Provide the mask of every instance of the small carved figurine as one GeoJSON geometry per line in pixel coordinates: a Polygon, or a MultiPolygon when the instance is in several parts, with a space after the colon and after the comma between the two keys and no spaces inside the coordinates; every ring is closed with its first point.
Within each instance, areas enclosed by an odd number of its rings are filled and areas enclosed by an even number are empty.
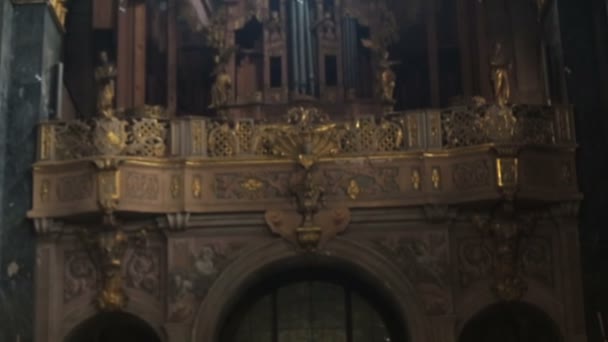
{"type": "Polygon", "coordinates": [[[100,60],[101,64],[95,69],[95,77],[97,84],[97,110],[99,115],[108,118],[114,117],[114,113],[115,83],[115,79],[117,75],[117,71],[115,66],[109,62],[107,51],[102,51],[100,54],[100,60]]]}
{"type": "Polygon", "coordinates": [[[382,91],[382,100],[388,102],[394,101],[395,76],[394,72],[389,68],[382,70],[380,75],[381,79],[382,91]]]}
{"type": "Polygon", "coordinates": [[[494,95],[496,103],[501,107],[503,107],[509,103],[511,93],[509,77],[509,71],[511,66],[506,57],[501,43],[496,43],[494,50],[494,53],[490,62],[492,76],[491,74],[494,95]]]}
{"type": "Polygon", "coordinates": [[[217,74],[216,74],[214,83],[212,87],[212,99],[211,108],[220,108],[226,106],[229,102],[230,94],[232,87],[232,81],[230,76],[223,66],[217,74]]]}
{"type": "Polygon", "coordinates": [[[267,29],[269,33],[269,37],[270,41],[275,41],[280,40],[282,32],[282,27],[279,14],[277,11],[272,11],[270,16],[266,23],[266,29],[267,29]]]}
{"type": "Polygon", "coordinates": [[[371,50],[375,55],[377,75],[377,87],[381,100],[385,102],[394,102],[394,90],[396,83],[396,77],[392,67],[397,64],[399,64],[399,62],[389,60],[389,52],[379,43],[366,39],[361,40],[363,46],[371,50]]]}

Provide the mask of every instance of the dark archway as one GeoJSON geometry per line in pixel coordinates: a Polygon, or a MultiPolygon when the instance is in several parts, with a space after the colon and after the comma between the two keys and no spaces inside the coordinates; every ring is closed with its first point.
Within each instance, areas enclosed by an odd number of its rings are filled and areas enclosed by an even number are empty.
{"type": "Polygon", "coordinates": [[[503,303],[490,306],[472,318],[463,329],[458,342],[484,342],[488,341],[499,342],[557,342],[562,341],[556,325],[547,314],[533,306],[525,303],[517,302],[511,303],[503,303]]]}
{"type": "Polygon", "coordinates": [[[99,314],[85,321],[75,328],[67,337],[64,342],[159,342],[161,341],[153,329],[147,323],[133,315],[125,313],[115,312],[117,313],[105,313],[99,314]]]}
{"type": "Polygon", "coordinates": [[[222,328],[220,341],[227,342],[255,341],[262,342],[301,341],[371,342],[408,341],[401,326],[402,322],[392,305],[377,290],[351,274],[334,269],[312,268],[300,267],[277,273],[260,281],[245,293],[230,312],[222,328]]]}

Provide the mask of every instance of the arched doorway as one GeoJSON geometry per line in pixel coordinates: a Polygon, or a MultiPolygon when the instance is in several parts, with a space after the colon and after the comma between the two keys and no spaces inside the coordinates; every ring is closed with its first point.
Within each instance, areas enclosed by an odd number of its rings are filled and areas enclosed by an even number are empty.
{"type": "Polygon", "coordinates": [[[117,312],[115,313],[105,313],[99,314],[83,322],[72,331],[65,340],[65,342],[160,342],[160,339],[155,332],[147,323],[131,314],[117,312]]]}
{"type": "Polygon", "coordinates": [[[314,269],[298,269],[273,275],[247,291],[228,316],[221,332],[220,341],[225,342],[370,342],[408,341],[400,326],[402,322],[391,307],[375,289],[344,273],[333,270],[314,269]]]}
{"type": "Polygon", "coordinates": [[[475,316],[466,324],[460,336],[459,342],[484,342],[488,341],[499,342],[559,342],[561,338],[555,323],[545,313],[529,304],[518,302],[504,303],[492,305],[475,316]]]}

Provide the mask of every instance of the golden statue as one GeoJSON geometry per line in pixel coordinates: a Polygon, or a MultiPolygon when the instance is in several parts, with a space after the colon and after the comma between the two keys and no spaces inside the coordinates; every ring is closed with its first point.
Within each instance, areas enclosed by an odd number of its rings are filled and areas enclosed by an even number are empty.
{"type": "Polygon", "coordinates": [[[217,109],[225,106],[229,103],[231,88],[232,90],[232,81],[230,76],[226,70],[222,65],[219,70],[215,76],[215,80],[212,87],[212,91],[211,108],[215,108],[217,109]]]}
{"type": "Polygon", "coordinates": [[[108,54],[105,50],[100,53],[100,60],[101,64],[95,69],[95,77],[97,84],[97,110],[99,115],[108,118],[114,117],[115,82],[117,71],[115,66],[109,62],[108,54]]]}
{"type": "Polygon", "coordinates": [[[509,73],[511,66],[506,57],[501,43],[496,43],[494,50],[494,53],[490,61],[491,71],[491,77],[494,95],[495,100],[499,107],[503,107],[509,103],[511,92],[510,86],[509,73]]]}
{"type": "Polygon", "coordinates": [[[367,39],[362,39],[361,42],[363,46],[371,50],[375,55],[376,60],[378,92],[382,101],[390,103],[394,102],[394,91],[396,83],[396,76],[392,68],[395,65],[400,63],[398,62],[389,60],[389,52],[380,43],[367,39]]]}
{"type": "Polygon", "coordinates": [[[394,96],[395,80],[396,78],[394,73],[391,68],[387,68],[382,70],[380,75],[382,88],[382,101],[390,102],[394,102],[394,96]]]}
{"type": "Polygon", "coordinates": [[[231,46],[224,46],[223,43],[220,49],[219,47],[217,53],[214,57],[214,69],[213,74],[215,78],[211,91],[211,105],[208,107],[218,109],[229,104],[232,85],[232,80],[226,69],[226,65],[229,64],[234,53],[239,50],[239,47],[235,45],[231,46]]]}

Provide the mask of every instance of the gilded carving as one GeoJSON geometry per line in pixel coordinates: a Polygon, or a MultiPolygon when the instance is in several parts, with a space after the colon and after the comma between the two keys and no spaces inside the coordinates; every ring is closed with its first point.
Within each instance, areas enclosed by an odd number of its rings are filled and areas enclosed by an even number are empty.
{"type": "Polygon", "coordinates": [[[130,255],[126,257],[126,263],[125,280],[127,286],[136,289],[141,290],[156,298],[160,297],[160,258],[161,252],[160,248],[149,248],[145,249],[134,249],[130,255]]]}
{"type": "Polygon", "coordinates": [[[100,154],[105,155],[118,155],[122,153],[126,146],[127,142],[127,133],[126,128],[127,124],[126,121],[120,120],[113,117],[97,120],[93,132],[93,145],[100,154]]]}
{"type": "Polygon", "coordinates": [[[518,182],[518,158],[497,158],[496,161],[497,178],[498,186],[502,188],[515,187],[518,182]]]}
{"type": "Polygon", "coordinates": [[[230,157],[236,155],[238,145],[236,132],[226,123],[211,125],[208,135],[208,152],[210,156],[219,157],[230,157]]]}
{"type": "Polygon", "coordinates": [[[249,199],[247,200],[269,199],[286,198],[289,194],[289,183],[291,176],[291,172],[285,171],[276,171],[274,172],[264,172],[244,174],[240,173],[219,173],[214,176],[214,193],[216,198],[222,200],[227,200],[231,199],[240,200],[249,199]]]}
{"type": "Polygon", "coordinates": [[[193,177],[192,184],[192,196],[196,199],[200,199],[202,195],[202,185],[201,176],[196,175],[196,176],[193,177]]]}
{"type": "Polygon", "coordinates": [[[94,265],[85,251],[81,250],[73,250],[64,252],[65,263],[64,261],[63,284],[63,301],[66,303],[79,296],[94,292],[97,288],[97,281],[98,275],[94,265]]]}
{"type": "Polygon", "coordinates": [[[50,0],[50,4],[55,14],[58,21],[62,27],[65,27],[65,20],[68,12],[66,4],[67,0],[50,0]]]}
{"type": "Polygon", "coordinates": [[[442,189],[441,188],[441,175],[439,167],[433,167],[432,169],[431,176],[431,180],[433,188],[433,189],[438,190],[442,189]]]}
{"type": "Polygon", "coordinates": [[[462,190],[472,189],[487,186],[490,184],[490,179],[491,175],[489,162],[485,160],[470,161],[472,162],[459,163],[454,165],[452,177],[454,185],[457,189],[462,190]]]}
{"type": "Polygon", "coordinates": [[[162,157],[166,155],[167,148],[166,144],[167,132],[167,124],[157,119],[143,118],[131,120],[128,128],[126,146],[124,153],[128,155],[151,157],[162,157]]]}
{"type": "Polygon", "coordinates": [[[250,178],[240,184],[242,188],[248,191],[253,192],[260,190],[264,185],[265,184],[261,181],[255,178],[250,178]]]}
{"type": "Polygon", "coordinates": [[[190,241],[175,241],[171,247],[173,251],[173,257],[170,261],[171,265],[169,277],[169,291],[168,319],[172,322],[182,322],[192,318],[199,303],[206,295],[208,290],[215,280],[231,259],[232,255],[241,248],[241,244],[231,244],[217,241],[198,245],[190,241]]]}
{"type": "Polygon", "coordinates": [[[95,70],[95,79],[97,83],[97,112],[101,117],[110,118],[114,118],[115,114],[114,106],[114,102],[116,91],[116,84],[117,70],[114,64],[110,63],[107,51],[102,51],[99,56],[100,64],[95,70]]]}
{"type": "Polygon", "coordinates": [[[105,212],[112,212],[117,206],[120,195],[119,188],[120,190],[119,181],[119,170],[100,170],[97,175],[98,199],[99,204],[105,212]]]}
{"type": "Polygon", "coordinates": [[[449,245],[447,233],[425,233],[420,235],[388,237],[376,242],[378,249],[399,266],[402,271],[416,287],[422,297],[426,312],[435,315],[447,314],[451,311],[450,279],[449,274],[449,245]]]}
{"type": "Polygon", "coordinates": [[[492,74],[491,78],[493,86],[494,96],[496,102],[499,107],[503,107],[508,104],[511,96],[510,77],[510,70],[512,67],[505,54],[503,47],[501,43],[495,43],[494,50],[490,63],[492,74]]]}
{"type": "Polygon", "coordinates": [[[419,191],[421,188],[421,177],[420,172],[418,168],[412,168],[411,179],[412,188],[416,191],[419,191]]]}
{"type": "Polygon", "coordinates": [[[159,182],[158,175],[145,174],[134,172],[128,172],[126,175],[125,197],[141,200],[158,200],[159,196],[159,182]]]}
{"type": "Polygon", "coordinates": [[[354,168],[344,167],[340,169],[325,169],[321,171],[324,181],[324,187],[328,196],[349,197],[348,190],[352,181],[355,181],[359,189],[358,198],[373,198],[398,194],[402,191],[398,181],[399,173],[399,168],[390,166],[375,166],[370,163],[362,167],[354,168]]]}
{"type": "Polygon", "coordinates": [[[361,191],[361,190],[356,180],[355,179],[351,179],[348,186],[347,191],[348,196],[353,200],[356,200],[358,197],[361,191]]]}
{"type": "Polygon", "coordinates": [[[173,199],[177,199],[181,193],[180,180],[181,177],[178,175],[173,175],[171,178],[170,190],[171,196],[173,199]]]}
{"type": "MultiPolygon", "coordinates": [[[[127,235],[127,233],[117,226],[114,219],[106,219],[103,226],[97,231],[92,229],[82,230],[79,231],[82,240],[89,254],[90,259],[96,267],[99,273],[100,287],[96,299],[96,304],[101,311],[112,311],[123,310],[127,306],[129,299],[124,289],[125,283],[125,271],[127,276],[131,276],[134,284],[136,279],[137,274],[133,274],[133,269],[136,265],[131,263],[130,268],[125,266],[125,258],[127,249],[132,241],[138,246],[147,246],[146,235],[144,229],[137,235],[127,235]],[[146,244],[142,244],[145,240],[146,244]]],[[[141,264],[137,264],[136,273],[142,270],[141,264]]]]}
{"type": "Polygon", "coordinates": [[[57,180],[56,194],[58,199],[63,202],[83,200],[92,196],[93,192],[93,177],[88,174],[83,175],[66,177],[62,177],[57,180]]]}
{"type": "MultiPolygon", "coordinates": [[[[404,136],[407,129],[407,145],[411,148],[421,148],[421,137],[430,138],[429,142],[433,147],[454,148],[497,142],[517,145],[534,144],[556,144],[556,130],[566,129],[566,133],[558,132],[560,136],[567,136],[569,128],[554,124],[556,115],[565,116],[560,109],[520,105],[500,107],[493,105],[474,105],[467,107],[454,107],[443,110],[417,113],[400,113],[377,119],[372,116],[337,122],[332,121],[317,108],[293,107],[288,113],[286,122],[255,122],[249,119],[241,119],[234,122],[223,120],[186,120],[190,123],[191,153],[195,155],[217,158],[241,156],[268,156],[293,159],[300,154],[315,155],[319,158],[340,155],[366,154],[374,152],[401,152],[404,147],[404,136]],[[419,120],[425,117],[428,124],[423,126],[419,120]]],[[[169,146],[169,122],[165,119],[133,117],[123,120],[112,117],[82,121],[76,120],[45,123],[40,130],[40,159],[68,160],[103,155],[120,155],[154,157],[164,157],[170,149],[175,151],[177,146],[169,146]]],[[[181,124],[181,119],[175,119],[175,124],[181,124]]]]}

